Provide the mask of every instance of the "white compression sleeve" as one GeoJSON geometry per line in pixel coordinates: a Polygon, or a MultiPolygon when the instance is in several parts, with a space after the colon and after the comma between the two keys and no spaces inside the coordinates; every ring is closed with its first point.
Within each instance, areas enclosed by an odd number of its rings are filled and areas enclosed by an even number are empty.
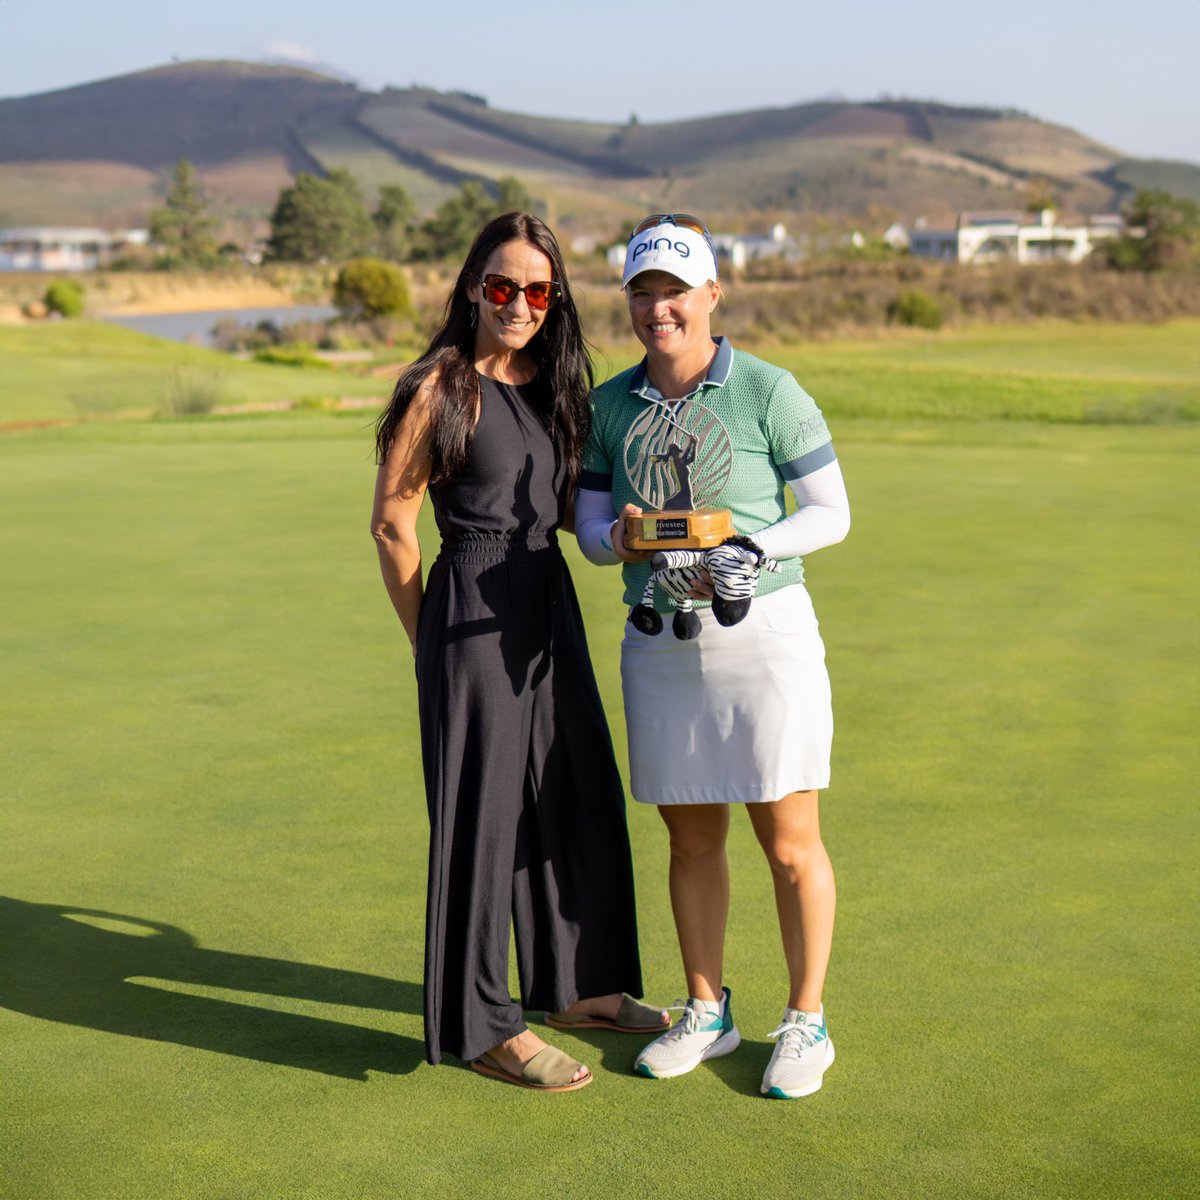
{"type": "Polygon", "coordinates": [[[848,497],[839,464],[835,460],[813,472],[789,483],[798,505],[797,511],[753,535],[753,539],[771,558],[784,559],[800,556],[842,541],[850,529],[850,513],[848,497]]]}
{"type": "Polygon", "coordinates": [[[611,529],[617,517],[613,505],[611,492],[602,492],[579,488],[575,498],[575,530],[578,543],[582,552],[590,561],[599,565],[615,564],[620,561],[612,548],[611,529]]]}

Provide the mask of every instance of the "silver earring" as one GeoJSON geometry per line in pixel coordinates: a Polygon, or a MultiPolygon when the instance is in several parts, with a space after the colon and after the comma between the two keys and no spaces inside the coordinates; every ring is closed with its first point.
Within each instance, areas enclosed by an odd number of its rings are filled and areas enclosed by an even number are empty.
{"type": "Polygon", "coordinates": [[[470,310],[470,315],[469,319],[471,328],[475,329],[477,325],[478,315],[477,307],[472,306],[470,310]]]}

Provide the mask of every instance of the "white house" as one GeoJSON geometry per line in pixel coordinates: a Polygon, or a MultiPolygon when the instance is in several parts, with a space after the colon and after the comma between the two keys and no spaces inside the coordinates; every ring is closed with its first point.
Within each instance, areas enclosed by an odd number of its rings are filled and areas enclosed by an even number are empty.
{"type": "Polygon", "coordinates": [[[1032,219],[1028,214],[1007,212],[960,213],[955,230],[922,229],[920,222],[910,235],[910,253],[915,256],[971,263],[1014,261],[1022,264],[1052,261],[1079,262],[1092,252],[1097,242],[1118,236],[1123,231],[1123,222],[1117,214],[1093,217],[1084,225],[1059,224],[1054,210],[1046,209],[1032,219]]]}
{"type": "Polygon", "coordinates": [[[109,261],[127,247],[148,245],[150,231],[143,229],[112,231],[95,228],[9,227],[0,229],[0,271],[81,271],[93,269],[109,261]]]}
{"type": "Polygon", "coordinates": [[[713,242],[719,258],[726,259],[731,267],[739,270],[755,259],[794,256],[797,252],[797,246],[787,235],[785,226],[781,223],[775,223],[768,234],[713,234],[713,242]]]}

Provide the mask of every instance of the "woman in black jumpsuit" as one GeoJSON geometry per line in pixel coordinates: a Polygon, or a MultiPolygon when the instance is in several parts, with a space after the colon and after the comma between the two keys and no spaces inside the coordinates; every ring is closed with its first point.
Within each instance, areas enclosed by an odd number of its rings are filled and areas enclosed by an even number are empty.
{"type": "Polygon", "coordinates": [[[378,426],[380,466],[372,524],[387,589],[415,650],[425,780],[431,827],[426,925],[425,1016],[427,1058],[437,1064],[445,1052],[469,1060],[482,1073],[543,1090],[572,1090],[591,1081],[586,1068],[545,1044],[525,1024],[521,1009],[546,1009],[551,1024],[653,1031],[666,1025],[665,1014],[628,998],[641,993],[632,874],[622,791],[571,580],[557,543],[586,436],[590,371],[557,244],[545,224],[526,214],[507,214],[481,230],[448,302],[445,321],[425,354],[402,375],[378,426]],[[443,543],[422,593],[416,518],[428,489],[443,543]],[[520,1004],[508,994],[509,923],[516,931],[520,1004]]]}

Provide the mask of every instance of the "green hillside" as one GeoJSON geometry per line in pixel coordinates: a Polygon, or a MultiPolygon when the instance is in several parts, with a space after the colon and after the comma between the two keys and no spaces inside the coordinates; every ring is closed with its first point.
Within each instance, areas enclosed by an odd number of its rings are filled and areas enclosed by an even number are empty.
{"type": "Polygon", "coordinates": [[[0,158],[8,162],[108,161],[158,170],[185,156],[201,167],[221,165],[249,156],[286,155],[292,170],[306,169],[314,165],[294,140],[295,123],[305,112],[355,94],[352,86],[309,71],[231,62],[193,62],[158,68],[54,92],[0,101],[0,158]]]}
{"type": "Polygon", "coordinates": [[[428,212],[466,181],[518,176],[570,231],[607,230],[615,220],[657,204],[698,209],[731,228],[807,213],[877,218],[886,210],[907,221],[920,214],[939,222],[964,209],[1022,207],[1032,180],[1045,181],[1067,211],[1082,214],[1110,211],[1140,186],[1161,186],[1184,195],[1200,196],[1200,165],[1133,159],[1078,132],[1013,110],[957,107],[924,101],[824,101],[660,123],[579,121],[493,110],[484,98],[464,92],[387,88],[376,94],[308,70],[228,61],[177,64],[35,96],[0,101],[0,223],[142,224],[160,197],[169,168],[182,156],[195,162],[222,215],[264,219],[280,189],[302,170],[350,169],[371,195],[382,183],[401,183],[428,212]]]}
{"type": "Polygon", "coordinates": [[[532,174],[573,177],[591,173],[585,167],[558,153],[553,146],[538,145],[536,140],[509,136],[503,129],[493,132],[487,122],[471,120],[470,115],[442,102],[440,94],[421,90],[403,93],[389,93],[365,103],[359,115],[362,124],[403,154],[425,157],[468,176],[477,170],[475,164],[496,174],[532,174]]]}
{"type": "Polygon", "coordinates": [[[1152,159],[1148,160],[1122,159],[1112,170],[1112,178],[1118,187],[1130,190],[1157,189],[1200,201],[1200,168],[1190,163],[1152,159]]]}
{"type": "Polygon", "coordinates": [[[300,170],[321,171],[324,165],[306,150],[296,131],[304,115],[356,95],[350,85],[304,70],[229,62],[197,62],[178,64],[35,96],[0,101],[0,224],[80,224],[118,227],[145,224],[151,209],[160,202],[172,165],[184,156],[197,165],[222,215],[265,214],[279,192],[300,170]]]}
{"type": "Polygon", "coordinates": [[[354,97],[345,102],[323,106],[306,114],[297,122],[296,136],[306,152],[326,169],[342,168],[350,171],[361,183],[368,198],[372,199],[380,185],[391,184],[403,186],[422,209],[433,209],[451,195],[462,180],[456,172],[435,173],[429,169],[430,164],[417,156],[403,156],[361,120],[362,98],[354,97]]]}

